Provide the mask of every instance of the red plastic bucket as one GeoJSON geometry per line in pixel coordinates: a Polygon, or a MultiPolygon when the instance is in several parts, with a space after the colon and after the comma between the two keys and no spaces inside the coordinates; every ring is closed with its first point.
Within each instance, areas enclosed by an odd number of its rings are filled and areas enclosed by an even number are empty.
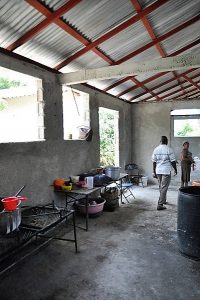
{"type": "Polygon", "coordinates": [[[3,204],[5,210],[9,211],[13,211],[16,210],[17,206],[19,203],[19,201],[23,200],[27,200],[27,198],[25,197],[18,197],[12,196],[14,197],[10,197],[4,198],[1,200],[3,204]]]}

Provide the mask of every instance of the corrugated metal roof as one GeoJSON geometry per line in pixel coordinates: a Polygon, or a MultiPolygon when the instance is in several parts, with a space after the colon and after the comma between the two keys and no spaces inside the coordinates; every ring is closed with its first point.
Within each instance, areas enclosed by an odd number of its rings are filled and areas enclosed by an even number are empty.
{"type": "MultiPolygon", "coordinates": [[[[111,93],[115,95],[117,95],[122,92],[130,88],[131,87],[136,86],[133,82],[129,81],[128,81],[124,83],[119,85],[116,87],[108,91],[111,93]]],[[[123,95],[122,99],[124,97],[123,95]]]]}
{"type": "Polygon", "coordinates": [[[163,74],[163,75],[156,79],[156,83],[155,81],[152,81],[144,85],[150,89],[154,89],[154,87],[164,83],[165,82],[169,80],[174,78],[174,77],[173,73],[169,72],[167,74],[163,74]]]}
{"type": "MultiPolygon", "coordinates": [[[[185,46],[185,42],[186,40],[188,44],[195,40],[197,40],[200,36],[199,31],[200,33],[200,22],[198,22],[188,27],[175,34],[171,37],[161,43],[163,47],[168,55],[172,52],[174,52],[179,49],[185,46]]],[[[193,52],[193,48],[192,50],[188,51],[189,53],[193,52]]]]}
{"type": "MultiPolygon", "coordinates": [[[[178,50],[180,55],[183,47],[185,53],[196,53],[200,52],[199,41],[199,22],[194,23],[158,43],[156,39],[199,14],[200,8],[200,0],[170,0],[141,19],[122,29],[124,22],[137,15],[133,5],[130,0],[82,0],[66,12],[59,19],[65,29],[61,28],[61,24],[54,20],[45,26],[36,34],[32,33],[27,40],[13,48],[14,52],[47,66],[53,68],[67,59],[66,64],[61,65],[60,72],[68,72],[90,68],[98,68],[122,62],[128,64],[152,60],[172,54],[178,50]],[[101,43],[88,48],[89,44],[101,37],[101,43]],[[194,43],[191,48],[190,43],[194,43]]],[[[0,0],[0,21],[2,25],[0,29],[0,47],[6,48],[32,30],[50,14],[68,3],[73,3],[69,0],[43,0],[30,3],[19,0],[14,1],[0,0]]],[[[121,84],[119,78],[114,78],[109,80],[89,82],[100,90],[110,87],[107,92],[115,95],[122,94],[121,98],[128,99],[139,97],[139,101],[150,97],[154,102],[156,92],[160,97],[162,91],[169,89],[164,95],[177,91],[170,87],[183,82],[182,87],[185,88],[184,78],[168,82],[167,81],[175,76],[171,73],[155,78],[156,72],[137,74],[135,83],[128,79],[121,84]],[[144,80],[148,80],[144,86],[144,80]],[[133,90],[129,91],[132,86],[133,90]]],[[[143,10],[161,3],[161,0],[137,0],[143,10]]],[[[191,78],[199,73],[199,69],[187,75],[191,78]]],[[[168,97],[173,98],[182,93],[175,93],[168,97]]],[[[198,77],[193,80],[198,84],[198,77]]],[[[183,71],[176,71],[178,75],[183,71]]]]}
{"type": "Polygon", "coordinates": [[[114,60],[118,60],[120,59],[131,52],[136,50],[145,44],[151,41],[150,37],[146,31],[142,22],[138,22],[133,25],[122,31],[99,46],[106,53],[114,60]]]}
{"type": "Polygon", "coordinates": [[[61,29],[57,25],[51,24],[39,34],[29,41],[15,50],[13,51],[15,52],[29,58],[33,60],[51,67],[53,67],[60,62],[64,60],[66,56],[70,55],[83,47],[83,45],[61,29]]]}
{"type": "Polygon", "coordinates": [[[12,43],[24,34],[28,29],[33,27],[39,23],[44,19],[44,16],[34,9],[24,1],[14,1],[0,0],[0,21],[2,25],[0,29],[0,47],[6,47],[12,43]]]}
{"type": "Polygon", "coordinates": [[[149,13],[148,19],[150,23],[153,27],[156,36],[160,36],[169,31],[173,29],[184,22],[188,20],[192,17],[199,13],[200,9],[200,1],[196,0],[185,1],[181,0],[170,0],[155,11],[150,14],[149,13]]]}
{"type": "Polygon", "coordinates": [[[116,26],[129,18],[135,14],[134,8],[129,0],[122,0],[124,1],[116,0],[83,0],[75,7],[62,17],[71,24],[76,24],[76,29],[87,37],[92,41],[96,40],[96,39],[112,29],[116,26]]]}

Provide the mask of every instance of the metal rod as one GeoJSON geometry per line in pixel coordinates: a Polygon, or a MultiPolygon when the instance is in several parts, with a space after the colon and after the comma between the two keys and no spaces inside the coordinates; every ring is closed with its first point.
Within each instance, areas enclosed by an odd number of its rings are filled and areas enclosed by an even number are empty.
{"type": "Polygon", "coordinates": [[[17,197],[26,186],[27,185],[25,185],[21,187],[14,196],[16,196],[17,197]]]}

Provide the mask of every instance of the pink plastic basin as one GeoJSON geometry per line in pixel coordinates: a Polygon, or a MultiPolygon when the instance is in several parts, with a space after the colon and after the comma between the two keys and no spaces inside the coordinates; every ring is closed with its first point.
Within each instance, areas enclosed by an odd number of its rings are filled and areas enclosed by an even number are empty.
{"type": "MultiPolygon", "coordinates": [[[[104,210],[103,209],[103,208],[106,201],[104,199],[104,201],[98,204],[90,204],[88,207],[88,213],[91,214],[96,214],[104,210]]],[[[77,206],[80,213],[85,214],[86,214],[86,208],[85,204],[83,204],[77,203],[77,206]]]]}

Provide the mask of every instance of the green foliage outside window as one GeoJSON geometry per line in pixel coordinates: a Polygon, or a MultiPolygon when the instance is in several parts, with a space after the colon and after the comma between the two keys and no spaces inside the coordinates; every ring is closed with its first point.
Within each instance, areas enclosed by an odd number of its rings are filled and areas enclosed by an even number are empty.
{"type": "Polygon", "coordinates": [[[20,81],[10,80],[6,78],[2,78],[1,76],[0,81],[0,89],[7,89],[13,87],[17,87],[21,85],[21,82],[20,81]]]}
{"type": "Polygon", "coordinates": [[[181,137],[187,136],[187,134],[192,132],[193,130],[191,126],[187,123],[186,123],[181,131],[177,132],[178,137],[179,136],[183,136],[181,137]]]}
{"type": "Polygon", "coordinates": [[[114,153],[115,147],[114,140],[114,115],[108,112],[105,112],[99,111],[100,131],[100,164],[103,166],[114,165],[114,159],[115,151],[114,153]]]}
{"type": "Polygon", "coordinates": [[[3,100],[1,101],[0,99],[0,111],[2,111],[6,109],[7,107],[7,102],[3,100]]]}

